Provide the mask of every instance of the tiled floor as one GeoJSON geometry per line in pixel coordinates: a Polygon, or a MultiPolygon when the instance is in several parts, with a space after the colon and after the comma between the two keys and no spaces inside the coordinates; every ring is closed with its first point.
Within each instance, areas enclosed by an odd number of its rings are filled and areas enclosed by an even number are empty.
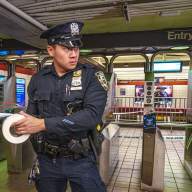
{"type": "MultiPolygon", "coordinates": [[[[128,128],[121,128],[120,146],[119,157],[119,162],[116,170],[107,188],[107,192],[141,192],[140,187],[140,174],[141,164],[142,142],[142,129],[128,128]]],[[[180,137],[177,139],[165,139],[166,149],[165,175],[164,179],[165,183],[165,188],[164,192],[192,192],[192,181],[187,174],[183,168],[184,144],[184,140],[180,137]]],[[[6,161],[2,161],[4,162],[0,162],[0,192],[35,192],[34,187],[27,185],[26,174],[12,175],[8,175],[6,171],[6,161]]],[[[184,136],[184,131],[174,131],[172,132],[163,130],[162,133],[165,136],[170,136],[168,135],[176,136],[184,136]]]]}
{"type": "MultiPolygon", "coordinates": [[[[108,188],[108,192],[141,192],[140,187],[140,177],[141,179],[140,173],[141,165],[142,143],[142,129],[131,129],[121,128],[121,132],[119,160],[120,160],[117,168],[109,184],[108,188]]],[[[162,130],[162,133],[165,138],[166,149],[165,166],[165,174],[164,179],[165,187],[164,192],[192,192],[192,182],[183,167],[184,151],[184,137],[179,137],[184,135],[184,131],[175,131],[171,132],[166,130],[162,130]],[[174,136],[173,139],[168,138],[165,136],[174,136]]]]}

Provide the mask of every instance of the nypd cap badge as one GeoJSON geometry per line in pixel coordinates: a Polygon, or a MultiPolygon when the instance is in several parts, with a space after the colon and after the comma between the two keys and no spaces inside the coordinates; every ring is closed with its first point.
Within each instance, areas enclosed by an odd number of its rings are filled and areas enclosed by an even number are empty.
{"type": "Polygon", "coordinates": [[[79,27],[77,23],[71,23],[70,27],[71,29],[71,35],[79,35],[79,27]]]}

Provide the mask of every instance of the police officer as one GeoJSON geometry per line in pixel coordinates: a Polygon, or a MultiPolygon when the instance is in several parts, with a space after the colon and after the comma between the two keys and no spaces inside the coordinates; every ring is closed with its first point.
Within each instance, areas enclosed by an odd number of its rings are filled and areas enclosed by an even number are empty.
{"type": "Polygon", "coordinates": [[[92,146],[90,144],[89,135],[101,121],[102,116],[106,102],[107,94],[107,82],[104,76],[103,72],[99,71],[92,65],[78,63],[79,53],[79,49],[82,45],[80,33],[83,26],[82,22],[75,21],[61,24],[42,33],[41,38],[47,39],[48,43],[47,50],[50,56],[53,57],[53,65],[45,67],[32,77],[28,89],[29,100],[27,112],[20,112],[26,117],[15,124],[17,134],[31,134],[31,140],[38,159],[32,172],[38,192],[61,192],[66,191],[67,182],[69,182],[73,192],[102,192],[106,191],[105,187],[101,179],[97,168],[92,146]]]}

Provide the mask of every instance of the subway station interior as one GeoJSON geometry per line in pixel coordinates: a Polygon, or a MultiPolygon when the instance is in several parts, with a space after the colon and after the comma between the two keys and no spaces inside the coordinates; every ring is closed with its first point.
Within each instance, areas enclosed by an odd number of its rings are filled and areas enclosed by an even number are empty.
{"type": "MultiPolygon", "coordinates": [[[[36,192],[34,185],[28,184],[27,177],[33,161],[34,154],[29,141],[19,144],[12,144],[6,141],[1,130],[4,120],[10,115],[26,109],[28,102],[27,88],[32,76],[45,66],[53,64],[46,50],[46,41],[39,38],[41,33],[51,27],[72,20],[80,20],[84,22],[84,27],[82,33],[83,46],[80,50],[80,56],[79,63],[88,63],[96,66],[105,73],[109,86],[107,102],[103,116],[103,120],[106,126],[102,130],[105,139],[102,144],[102,150],[98,162],[98,167],[101,176],[107,187],[107,192],[140,192],[144,191],[165,192],[192,192],[192,52],[192,0],[100,0],[96,1],[78,0],[71,1],[67,0],[0,0],[0,117],[1,121],[0,132],[0,192],[36,192]]],[[[69,185],[67,192],[71,191],[69,185]]]]}

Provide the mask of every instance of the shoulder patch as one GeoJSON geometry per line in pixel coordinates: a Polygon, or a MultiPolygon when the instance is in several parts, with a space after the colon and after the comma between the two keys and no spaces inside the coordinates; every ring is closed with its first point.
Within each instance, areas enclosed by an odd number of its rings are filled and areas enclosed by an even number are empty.
{"type": "Polygon", "coordinates": [[[104,90],[108,91],[108,83],[103,72],[101,71],[99,71],[95,73],[96,76],[101,85],[104,89],[104,90]]]}

